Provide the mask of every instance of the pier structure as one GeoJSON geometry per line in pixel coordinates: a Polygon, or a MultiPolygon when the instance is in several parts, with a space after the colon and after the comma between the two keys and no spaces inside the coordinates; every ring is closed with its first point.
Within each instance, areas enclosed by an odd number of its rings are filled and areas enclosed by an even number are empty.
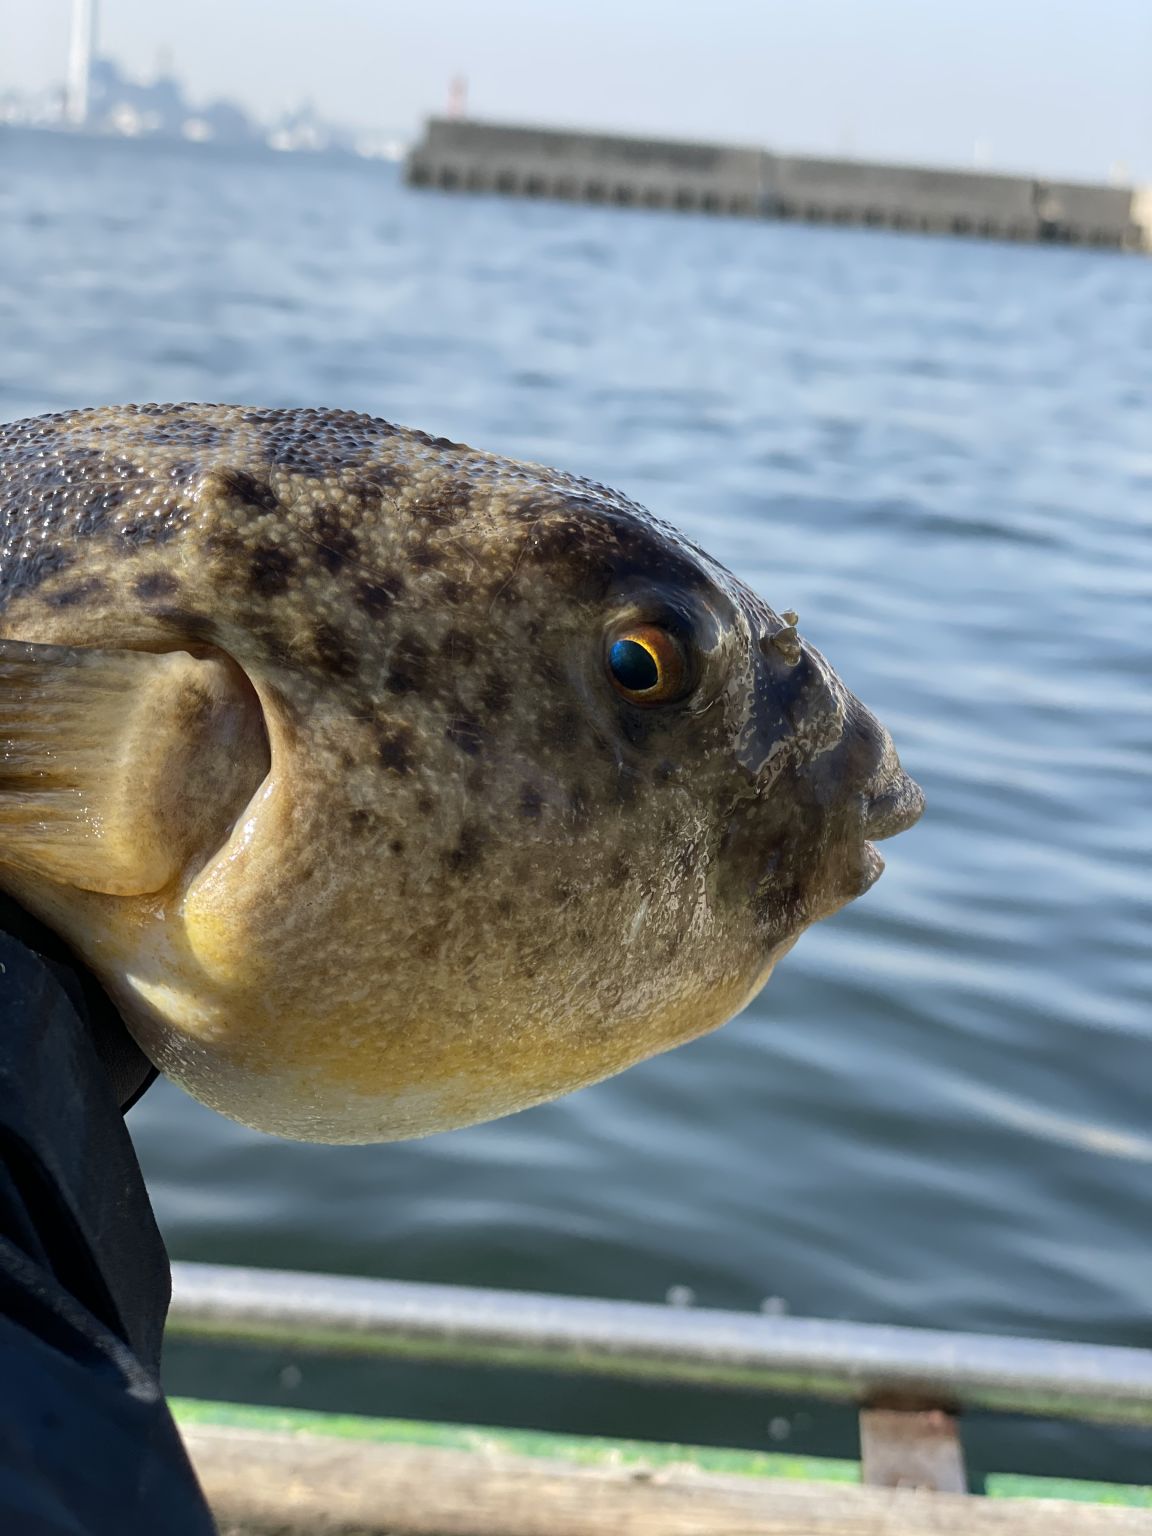
{"type": "Polygon", "coordinates": [[[433,117],[407,159],[406,174],[409,184],[449,192],[468,192],[724,215],[878,227],[1017,241],[1048,242],[1152,252],[1152,190],[1063,182],[1020,176],[773,153],[757,148],[552,129],[433,117]]]}

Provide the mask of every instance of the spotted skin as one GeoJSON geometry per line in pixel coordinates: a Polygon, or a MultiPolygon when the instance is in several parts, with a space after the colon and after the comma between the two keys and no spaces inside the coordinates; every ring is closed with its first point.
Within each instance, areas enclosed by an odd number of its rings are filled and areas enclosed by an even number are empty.
{"type": "Polygon", "coordinates": [[[716,1026],[745,1004],[807,923],[840,907],[875,879],[879,861],[864,840],[915,820],[919,803],[885,733],[806,643],[792,659],[771,640],[789,626],[680,533],[606,487],[347,412],[151,404],[83,411],[0,426],[0,636],[28,642],[230,656],[256,689],[271,745],[269,774],[247,804],[221,806],[218,844],[162,892],[134,899],[70,891],[0,870],[0,881],[57,925],[97,969],[152,1059],[202,1100],[251,1125],[312,1140],[386,1140],[472,1122],[550,1098],[716,1026]],[[668,626],[693,657],[694,687],[680,704],[646,709],[620,697],[604,664],[610,639],[633,621],[668,626]]]}

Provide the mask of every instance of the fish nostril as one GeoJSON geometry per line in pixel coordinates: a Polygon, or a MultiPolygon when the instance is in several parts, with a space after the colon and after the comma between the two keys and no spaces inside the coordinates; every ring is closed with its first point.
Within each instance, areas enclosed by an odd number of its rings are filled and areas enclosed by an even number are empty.
{"type": "Polygon", "coordinates": [[[796,666],[800,661],[803,653],[802,646],[797,630],[798,616],[793,610],[787,610],[781,616],[784,622],[781,628],[769,634],[761,635],[760,646],[762,654],[776,658],[782,658],[788,666],[796,666]]]}

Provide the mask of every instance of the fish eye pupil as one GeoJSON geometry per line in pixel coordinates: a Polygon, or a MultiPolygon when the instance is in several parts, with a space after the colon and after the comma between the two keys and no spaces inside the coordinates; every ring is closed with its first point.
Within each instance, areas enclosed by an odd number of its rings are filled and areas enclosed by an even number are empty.
{"type": "Polygon", "coordinates": [[[609,653],[609,666],[613,677],[620,687],[632,693],[645,693],[656,687],[660,681],[660,669],[656,659],[648,648],[636,640],[625,638],[614,642],[609,653]]]}

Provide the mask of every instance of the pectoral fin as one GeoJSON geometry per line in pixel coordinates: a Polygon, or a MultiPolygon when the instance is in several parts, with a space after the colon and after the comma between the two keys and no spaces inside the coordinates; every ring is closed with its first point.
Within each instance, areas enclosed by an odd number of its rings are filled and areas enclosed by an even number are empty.
{"type": "Polygon", "coordinates": [[[0,640],[0,880],[4,864],[86,890],[119,895],[139,895],[163,890],[195,856],[221,843],[268,770],[268,747],[256,694],[238,668],[226,658],[62,647],[0,640]]]}

